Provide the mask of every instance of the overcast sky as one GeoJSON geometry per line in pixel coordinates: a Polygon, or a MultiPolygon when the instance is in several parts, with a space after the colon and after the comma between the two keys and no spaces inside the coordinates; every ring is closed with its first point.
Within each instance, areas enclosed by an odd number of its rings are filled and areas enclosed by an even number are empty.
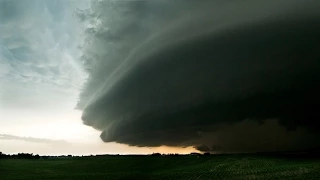
{"type": "Polygon", "coordinates": [[[302,1],[298,0],[247,0],[243,1],[145,0],[138,1],[132,0],[87,0],[0,0],[0,151],[6,153],[29,152],[44,154],[149,153],[157,151],[164,152],[217,151],[259,151],[292,150],[319,147],[319,122],[315,107],[319,105],[320,35],[320,2],[315,0],[302,1]]]}

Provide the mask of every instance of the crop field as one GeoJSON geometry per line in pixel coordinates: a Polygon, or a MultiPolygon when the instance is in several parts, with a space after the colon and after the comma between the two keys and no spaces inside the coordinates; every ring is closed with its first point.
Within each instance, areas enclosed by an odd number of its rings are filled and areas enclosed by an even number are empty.
{"type": "Polygon", "coordinates": [[[210,156],[116,156],[90,157],[59,158],[30,160],[22,159],[0,159],[0,180],[7,180],[19,179],[23,180],[46,179],[55,179],[59,180],[70,179],[75,179],[79,180],[86,179],[93,180],[108,179],[157,179],[161,180],[174,179],[199,179],[203,180],[208,179],[294,179],[320,179],[320,163],[319,159],[309,158],[292,158],[250,155],[212,155],[210,156]]]}

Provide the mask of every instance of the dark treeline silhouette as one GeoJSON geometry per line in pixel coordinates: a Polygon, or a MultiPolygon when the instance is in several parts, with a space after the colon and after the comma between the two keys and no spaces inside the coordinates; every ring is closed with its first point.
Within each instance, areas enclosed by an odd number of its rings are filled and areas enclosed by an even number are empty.
{"type": "MultiPolygon", "coordinates": [[[[120,156],[120,154],[99,154],[95,155],[79,156],[68,155],[50,156],[41,156],[37,154],[29,153],[8,154],[3,154],[5,153],[0,152],[0,159],[44,159],[59,158],[63,158],[88,157],[96,157],[115,156],[120,156]]],[[[203,154],[194,152],[193,152],[189,154],[167,153],[169,154],[154,153],[147,155],[150,156],[200,156],[202,155],[207,156],[211,154],[208,152],[203,154]]],[[[127,156],[146,156],[144,155],[124,155],[127,156]]]]}
{"type": "Polygon", "coordinates": [[[319,159],[320,157],[320,149],[308,149],[310,150],[300,151],[287,151],[267,152],[245,153],[227,153],[211,154],[210,152],[200,153],[196,152],[192,152],[188,154],[169,153],[167,154],[156,153],[141,155],[143,154],[131,154],[127,155],[113,154],[81,155],[83,156],[66,155],[52,156],[45,155],[47,156],[41,156],[37,154],[29,153],[7,154],[0,152],[0,159],[31,159],[35,160],[40,159],[62,159],[67,158],[65,159],[74,158],[100,158],[112,156],[127,156],[125,157],[134,156],[134,157],[141,156],[154,156],[159,157],[190,156],[200,157],[213,156],[231,156],[229,155],[236,156],[251,156],[281,158],[290,158],[288,159],[295,158],[293,159],[302,158],[308,158],[315,159],[315,158],[319,159]]]}
{"type": "Polygon", "coordinates": [[[5,154],[1,152],[0,153],[0,158],[13,159],[40,159],[40,155],[36,154],[35,155],[32,153],[21,153],[15,154],[9,155],[11,154],[5,154]]]}
{"type": "Polygon", "coordinates": [[[10,154],[5,154],[1,152],[0,153],[0,159],[41,159],[58,158],[66,158],[79,157],[77,156],[68,155],[52,156],[41,156],[37,154],[30,153],[26,153],[10,154]]]}
{"type": "Polygon", "coordinates": [[[206,152],[202,154],[200,153],[194,152],[189,153],[191,154],[186,154],[170,153],[167,154],[153,153],[148,156],[207,156],[212,154],[210,152],[206,152]]]}

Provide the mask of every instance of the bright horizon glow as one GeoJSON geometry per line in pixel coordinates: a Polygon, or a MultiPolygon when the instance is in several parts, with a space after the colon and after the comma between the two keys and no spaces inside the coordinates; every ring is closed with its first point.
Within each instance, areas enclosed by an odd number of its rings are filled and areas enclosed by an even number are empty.
{"type": "Polygon", "coordinates": [[[81,123],[81,111],[70,109],[72,110],[61,112],[48,119],[47,113],[41,113],[26,111],[21,111],[21,114],[14,114],[7,111],[11,116],[2,116],[2,118],[11,118],[17,121],[23,121],[27,123],[16,127],[10,127],[10,123],[0,127],[1,134],[12,134],[16,136],[29,138],[27,137],[55,140],[62,140],[68,142],[65,144],[49,144],[24,141],[25,140],[6,140],[0,139],[0,146],[3,153],[13,154],[21,152],[25,152],[43,155],[63,155],[67,154],[78,155],[105,154],[148,154],[156,152],[163,153],[175,153],[186,154],[192,152],[199,152],[192,147],[180,148],[163,146],[157,147],[134,147],[126,145],[114,143],[105,143],[99,138],[100,132],[81,123]],[[35,123],[29,124],[27,122],[32,120],[35,123]],[[47,119],[44,122],[43,119],[47,119]]]}

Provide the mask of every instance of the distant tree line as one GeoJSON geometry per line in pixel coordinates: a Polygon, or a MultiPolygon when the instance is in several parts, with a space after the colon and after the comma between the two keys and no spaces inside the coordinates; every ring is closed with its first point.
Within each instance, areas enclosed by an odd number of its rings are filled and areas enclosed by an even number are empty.
{"type": "Polygon", "coordinates": [[[5,154],[1,152],[0,153],[0,159],[41,159],[58,158],[65,158],[80,157],[78,156],[67,155],[53,156],[41,156],[37,154],[30,153],[26,153],[10,154],[5,154]]]}
{"type": "MultiPolygon", "coordinates": [[[[40,159],[59,158],[65,158],[84,157],[95,157],[114,156],[119,156],[119,154],[112,155],[110,154],[92,155],[84,156],[75,156],[69,155],[51,156],[41,156],[37,154],[29,153],[8,154],[3,154],[5,153],[0,152],[0,159],[40,159]]],[[[195,152],[193,152],[189,154],[185,154],[171,153],[166,154],[154,153],[148,155],[151,156],[183,156],[187,155],[194,156],[198,156],[205,155],[203,156],[210,155],[209,151],[203,154],[202,154],[195,152]]]]}
{"type": "Polygon", "coordinates": [[[210,152],[206,152],[202,154],[201,153],[193,152],[189,153],[191,154],[185,154],[171,153],[165,154],[155,153],[149,154],[152,156],[186,156],[184,155],[199,156],[203,155],[206,156],[211,155],[211,154],[210,152]]]}
{"type": "Polygon", "coordinates": [[[31,153],[21,153],[15,154],[9,155],[11,154],[5,154],[1,152],[0,153],[0,158],[3,159],[40,159],[40,155],[31,153]]]}

